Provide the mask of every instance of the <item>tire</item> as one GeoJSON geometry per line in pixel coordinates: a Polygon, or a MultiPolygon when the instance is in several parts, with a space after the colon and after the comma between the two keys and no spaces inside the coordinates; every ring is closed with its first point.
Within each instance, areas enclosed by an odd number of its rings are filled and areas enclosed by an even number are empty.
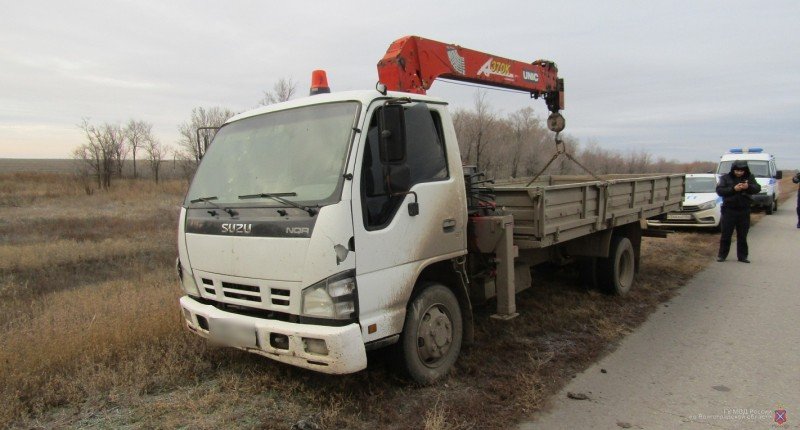
{"type": "Polygon", "coordinates": [[[598,279],[598,283],[601,290],[608,294],[624,296],[629,292],[633,284],[635,273],[635,253],[631,242],[627,237],[615,236],[612,239],[608,258],[599,258],[597,262],[598,279]]]}
{"type": "Polygon", "coordinates": [[[771,202],[765,209],[766,214],[768,215],[772,215],[774,211],[774,199],[772,204],[771,202]]]}
{"type": "Polygon", "coordinates": [[[462,315],[458,300],[450,289],[438,283],[429,283],[423,286],[423,290],[412,300],[407,309],[404,328],[400,342],[401,354],[404,369],[412,380],[422,385],[429,385],[447,375],[459,356],[463,335],[462,315]]]}

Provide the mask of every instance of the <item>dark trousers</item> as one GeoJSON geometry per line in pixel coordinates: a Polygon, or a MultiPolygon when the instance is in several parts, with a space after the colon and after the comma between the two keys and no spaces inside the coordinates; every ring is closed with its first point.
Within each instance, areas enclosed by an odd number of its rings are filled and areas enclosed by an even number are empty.
{"type": "Polygon", "coordinates": [[[798,226],[800,226],[800,189],[798,189],[797,202],[797,208],[796,208],[798,219],[798,226]]]}
{"type": "Polygon", "coordinates": [[[747,235],[750,227],[750,209],[731,209],[723,207],[722,210],[720,246],[718,256],[726,259],[730,250],[732,234],[735,228],[737,235],[737,256],[738,260],[747,259],[748,255],[747,235]]]}

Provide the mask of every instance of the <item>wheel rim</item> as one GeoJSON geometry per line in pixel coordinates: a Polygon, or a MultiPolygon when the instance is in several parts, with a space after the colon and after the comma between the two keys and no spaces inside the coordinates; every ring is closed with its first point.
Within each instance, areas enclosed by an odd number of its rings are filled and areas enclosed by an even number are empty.
{"type": "Polygon", "coordinates": [[[623,291],[627,291],[632,286],[634,270],[634,264],[632,252],[626,250],[620,254],[617,277],[619,285],[623,291]]]}
{"type": "Polygon", "coordinates": [[[447,355],[452,345],[453,337],[453,326],[451,318],[445,307],[440,304],[434,304],[427,309],[423,314],[417,332],[417,351],[421,362],[428,367],[438,367],[447,355]]]}

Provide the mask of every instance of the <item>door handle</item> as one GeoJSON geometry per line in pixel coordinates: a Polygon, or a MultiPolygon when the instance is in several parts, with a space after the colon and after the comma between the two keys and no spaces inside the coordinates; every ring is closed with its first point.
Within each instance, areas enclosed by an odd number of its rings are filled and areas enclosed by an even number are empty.
{"type": "Polygon", "coordinates": [[[454,219],[445,219],[442,224],[443,232],[448,233],[455,231],[456,224],[456,220],[454,219]]]}

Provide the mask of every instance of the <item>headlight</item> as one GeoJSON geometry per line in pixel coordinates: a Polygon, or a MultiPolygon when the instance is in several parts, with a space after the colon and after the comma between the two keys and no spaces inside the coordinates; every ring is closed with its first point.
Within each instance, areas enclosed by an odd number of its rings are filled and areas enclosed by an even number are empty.
{"type": "Polygon", "coordinates": [[[302,291],[302,316],[345,320],[352,318],[355,311],[357,293],[355,276],[355,272],[351,270],[333,276],[308,287],[302,291]]]}
{"type": "Polygon", "coordinates": [[[705,210],[714,208],[717,204],[716,200],[712,200],[704,203],[697,206],[699,211],[700,210],[705,210]]]}
{"type": "Polygon", "coordinates": [[[176,262],[176,267],[180,283],[183,289],[187,294],[192,296],[199,297],[200,293],[192,274],[188,270],[184,269],[178,258],[176,262]]]}

